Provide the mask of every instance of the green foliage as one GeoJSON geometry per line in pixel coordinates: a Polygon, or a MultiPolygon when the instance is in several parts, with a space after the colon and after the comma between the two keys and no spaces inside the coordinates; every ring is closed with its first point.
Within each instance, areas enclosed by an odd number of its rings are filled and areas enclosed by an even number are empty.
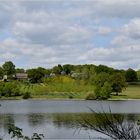
{"type": "Polygon", "coordinates": [[[5,83],[4,82],[0,82],[0,98],[3,94],[3,90],[5,83]]]}
{"type": "Polygon", "coordinates": [[[15,81],[16,82],[7,82],[3,84],[2,83],[1,89],[2,87],[1,92],[2,90],[2,95],[7,97],[18,96],[20,95],[20,87],[19,83],[15,81]]]}
{"type": "Polygon", "coordinates": [[[134,70],[129,68],[126,72],[125,77],[126,77],[126,81],[129,82],[134,82],[138,81],[138,79],[137,72],[134,70]]]}
{"type": "Polygon", "coordinates": [[[60,73],[64,70],[63,69],[62,67],[59,63],[58,66],[54,66],[52,69],[52,72],[56,74],[62,74],[60,73]]]}
{"type": "Polygon", "coordinates": [[[105,82],[103,87],[101,88],[100,97],[103,99],[108,99],[109,98],[111,93],[112,93],[112,88],[110,83],[109,82],[105,82]]]}
{"type": "Polygon", "coordinates": [[[68,76],[57,76],[53,77],[45,78],[43,79],[44,83],[49,84],[62,83],[60,84],[70,83],[74,83],[75,81],[75,80],[68,76]]]}
{"type": "Polygon", "coordinates": [[[87,95],[85,99],[88,100],[95,100],[96,98],[96,96],[92,93],[91,93],[87,95]]]}
{"type": "Polygon", "coordinates": [[[63,70],[66,74],[70,74],[71,72],[72,70],[73,72],[74,66],[69,64],[65,64],[64,66],[63,64],[63,70]]]}
{"type": "Polygon", "coordinates": [[[101,87],[104,86],[105,81],[106,82],[110,82],[110,75],[107,73],[103,72],[101,73],[96,75],[94,80],[94,84],[96,87],[96,85],[101,87]]]}
{"type": "Polygon", "coordinates": [[[15,65],[12,63],[14,62],[8,61],[6,62],[2,65],[2,69],[3,68],[5,74],[7,75],[11,75],[15,73],[15,65]]]}
{"type": "Polygon", "coordinates": [[[118,93],[122,92],[122,90],[126,88],[127,84],[126,83],[125,77],[120,73],[117,73],[113,74],[111,78],[112,90],[114,93],[115,91],[117,96],[118,94],[118,93]]]}
{"type": "Polygon", "coordinates": [[[69,99],[73,99],[73,96],[71,95],[70,94],[69,99]]]}
{"type": "Polygon", "coordinates": [[[23,134],[23,130],[20,128],[14,125],[9,125],[8,133],[11,135],[11,138],[15,138],[23,140],[41,140],[45,137],[44,136],[43,134],[33,133],[33,136],[32,134],[31,138],[27,136],[24,136],[23,134]]]}
{"type": "Polygon", "coordinates": [[[34,83],[42,82],[41,81],[42,79],[45,75],[45,69],[40,67],[36,69],[31,69],[27,70],[28,77],[29,77],[31,82],[34,83]]]}
{"type": "Polygon", "coordinates": [[[2,78],[4,74],[4,71],[2,67],[0,67],[0,77],[2,78]]]}
{"type": "Polygon", "coordinates": [[[123,92],[122,91],[126,86],[125,78],[123,74],[119,73],[115,73],[111,75],[110,75],[107,73],[101,73],[97,75],[96,76],[94,81],[95,87],[94,91],[97,99],[107,99],[109,98],[111,93],[114,92],[116,93],[117,96],[119,92],[123,92]]]}
{"type": "Polygon", "coordinates": [[[16,73],[25,73],[25,70],[22,68],[17,68],[15,69],[16,73]]]}
{"type": "Polygon", "coordinates": [[[31,98],[31,96],[29,92],[25,92],[25,94],[24,92],[22,97],[23,99],[27,99],[31,98]]]}
{"type": "Polygon", "coordinates": [[[112,93],[112,88],[110,83],[109,82],[105,82],[102,86],[100,85],[96,85],[94,92],[96,97],[96,99],[108,99],[109,98],[111,93],[112,93]]]}
{"type": "Polygon", "coordinates": [[[109,74],[113,73],[114,69],[113,71],[113,68],[108,67],[104,65],[100,65],[96,67],[95,70],[97,74],[104,72],[105,73],[109,73],[109,74]]]}

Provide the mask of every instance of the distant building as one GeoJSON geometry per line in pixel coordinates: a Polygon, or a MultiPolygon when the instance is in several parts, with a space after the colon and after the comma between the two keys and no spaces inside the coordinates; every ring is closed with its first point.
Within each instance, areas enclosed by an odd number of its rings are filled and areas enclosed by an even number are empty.
{"type": "Polygon", "coordinates": [[[8,78],[7,75],[4,75],[2,80],[5,81],[7,81],[8,78]]]}
{"type": "Polygon", "coordinates": [[[46,78],[50,77],[50,74],[45,74],[44,78],[45,77],[46,78]]]}
{"type": "Polygon", "coordinates": [[[55,77],[56,76],[55,73],[51,73],[50,76],[51,77],[55,77]]]}
{"type": "Polygon", "coordinates": [[[23,81],[21,80],[28,80],[28,74],[26,73],[16,73],[15,75],[15,79],[23,81]]]}
{"type": "Polygon", "coordinates": [[[73,73],[72,72],[71,77],[76,78],[82,75],[80,74],[82,73],[73,73]]]}
{"type": "Polygon", "coordinates": [[[7,75],[4,75],[3,77],[3,81],[7,80],[7,75]]]}
{"type": "Polygon", "coordinates": [[[62,70],[61,75],[66,75],[66,73],[67,72],[63,71],[62,70]]]}

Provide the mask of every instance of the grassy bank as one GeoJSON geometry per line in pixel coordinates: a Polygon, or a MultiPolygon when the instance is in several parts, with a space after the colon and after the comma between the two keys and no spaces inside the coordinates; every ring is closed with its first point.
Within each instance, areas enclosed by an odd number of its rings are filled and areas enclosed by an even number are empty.
{"type": "Polygon", "coordinates": [[[94,87],[90,85],[79,85],[74,83],[72,84],[65,83],[65,84],[56,83],[54,84],[31,84],[27,86],[28,85],[22,85],[21,90],[21,92],[30,92],[32,97],[32,98],[36,98],[53,99],[60,99],[58,98],[65,99],[85,99],[88,94],[93,93],[94,87]]]}
{"type": "MultiPolygon", "coordinates": [[[[66,99],[79,99],[77,100],[85,99],[90,93],[94,94],[93,89],[94,91],[94,87],[90,85],[68,85],[70,86],[63,84],[65,85],[52,85],[36,84],[32,84],[28,85],[22,84],[21,87],[21,91],[24,92],[30,92],[32,99],[66,99]]],[[[110,99],[108,100],[119,100],[136,99],[140,99],[140,85],[129,85],[124,91],[117,96],[114,94],[112,94],[110,99]]],[[[3,97],[0,99],[4,100],[6,99],[11,100],[15,100],[22,99],[22,96],[17,96],[15,97],[3,97]]]]}
{"type": "MultiPolygon", "coordinates": [[[[14,86],[11,82],[7,82],[11,85],[10,86],[12,85],[12,91],[16,93],[15,90],[15,85],[18,85],[19,91],[18,93],[21,93],[20,96],[2,96],[1,99],[22,99],[23,97],[26,93],[30,95],[32,99],[81,99],[87,99],[85,98],[89,95],[93,95],[93,99],[95,97],[94,94],[94,86],[90,84],[85,84],[84,81],[77,81],[67,76],[57,76],[59,77],[48,78],[43,81],[43,83],[32,84],[30,83],[16,81],[16,83],[14,83],[14,86]]],[[[127,99],[140,99],[140,84],[134,84],[131,83],[124,91],[117,96],[114,95],[116,94],[112,94],[110,99],[116,100],[127,99]]],[[[8,87],[4,90],[8,93],[7,88],[9,88],[9,85],[6,86],[8,87]]]]}
{"type": "MultiPolygon", "coordinates": [[[[31,84],[27,86],[28,85],[22,85],[21,87],[21,91],[28,92],[30,92],[32,97],[32,98],[39,99],[85,99],[90,93],[94,94],[93,89],[94,91],[94,87],[91,85],[87,85],[69,84],[60,84],[56,83],[51,85],[43,84],[31,84]]],[[[117,96],[114,94],[112,94],[110,99],[114,99],[118,100],[123,99],[140,99],[140,85],[129,85],[124,91],[117,96]]]]}

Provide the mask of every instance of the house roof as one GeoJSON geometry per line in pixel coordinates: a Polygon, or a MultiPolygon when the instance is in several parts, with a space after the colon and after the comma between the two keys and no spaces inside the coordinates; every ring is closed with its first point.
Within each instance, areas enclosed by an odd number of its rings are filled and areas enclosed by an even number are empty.
{"type": "Polygon", "coordinates": [[[16,75],[16,78],[28,78],[28,74],[26,73],[16,73],[15,77],[16,75]]]}

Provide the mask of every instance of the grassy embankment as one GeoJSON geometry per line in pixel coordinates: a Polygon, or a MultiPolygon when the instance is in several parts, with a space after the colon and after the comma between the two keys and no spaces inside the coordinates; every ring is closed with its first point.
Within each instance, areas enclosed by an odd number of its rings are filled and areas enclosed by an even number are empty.
{"type": "MultiPolygon", "coordinates": [[[[31,93],[32,98],[49,99],[71,99],[69,98],[76,99],[84,99],[91,93],[93,93],[94,87],[90,85],[83,85],[61,84],[48,85],[40,84],[34,84],[27,86],[23,85],[21,89],[21,90],[28,91],[31,93]]],[[[140,85],[129,85],[123,92],[118,95],[120,96],[115,96],[113,93],[110,99],[140,99],[140,85]]]]}
{"type": "MultiPolygon", "coordinates": [[[[22,93],[29,92],[32,98],[35,99],[85,99],[90,93],[94,94],[94,86],[92,85],[87,84],[87,85],[81,82],[75,80],[69,77],[63,76],[64,77],[59,77],[48,79],[42,83],[38,84],[30,84],[20,83],[20,92],[22,93]]],[[[118,95],[120,96],[115,96],[115,94],[112,94],[110,99],[114,99],[118,100],[123,99],[140,99],[140,85],[129,85],[123,92],[118,95]]],[[[22,97],[23,96],[19,96],[15,97],[2,97],[2,99],[21,99],[22,97]]]]}
{"type": "Polygon", "coordinates": [[[54,84],[31,84],[27,86],[28,85],[22,85],[21,90],[22,91],[26,92],[30,92],[31,93],[31,97],[33,98],[50,99],[85,99],[86,97],[89,93],[93,93],[94,87],[90,85],[85,85],[69,84],[68,83],[62,84],[56,83],[54,84]]]}

